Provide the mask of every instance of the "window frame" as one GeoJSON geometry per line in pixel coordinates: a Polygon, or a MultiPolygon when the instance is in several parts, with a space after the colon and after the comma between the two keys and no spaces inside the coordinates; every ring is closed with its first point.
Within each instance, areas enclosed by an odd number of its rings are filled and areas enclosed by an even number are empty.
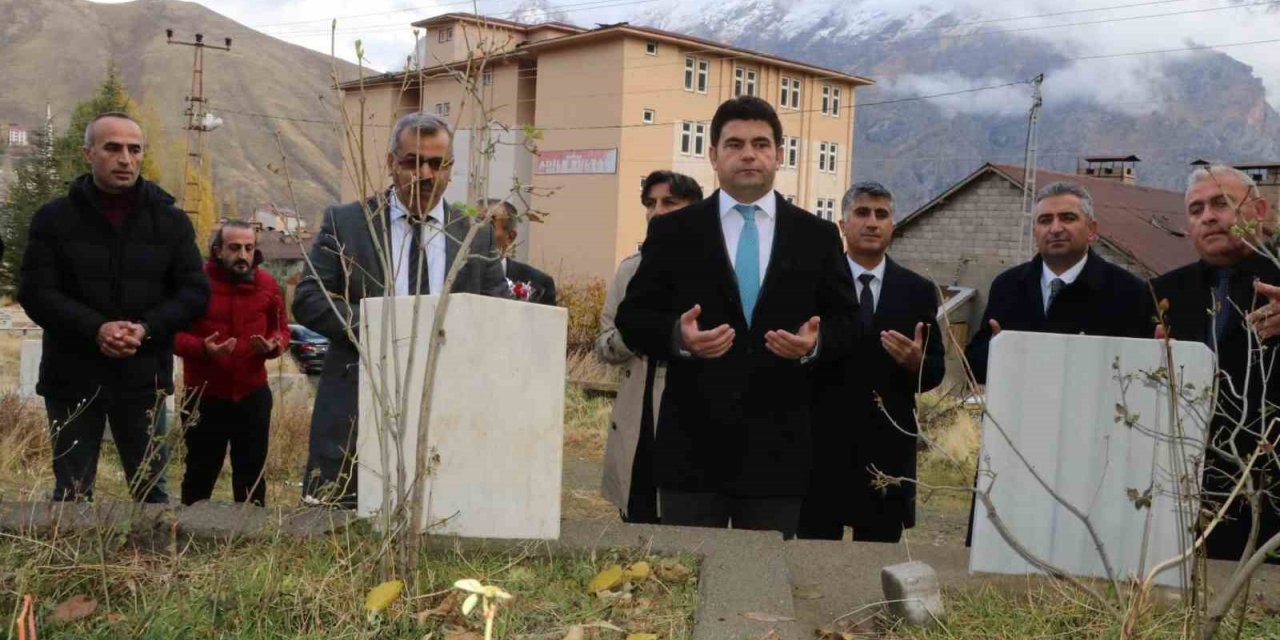
{"type": "Polygon", "coordinates": [[[645,44],[645,51],[646,55],[654,56],[658,56],[658,42],[654,40],[647,40],[645,44]]]}
{"type": "Polygon", "coordinates": [[[642,123],[647,124],[653,124],[656,120],[656,111],[651,108],[644,108],[642,111],[642,123]]]}
{"type": "Polygon", "coordinates": [[[453,25],[439,29],[437,35],[438,39],[438,43],[443,43],[452,42],[454,33],[453,30],[453,25]]]}

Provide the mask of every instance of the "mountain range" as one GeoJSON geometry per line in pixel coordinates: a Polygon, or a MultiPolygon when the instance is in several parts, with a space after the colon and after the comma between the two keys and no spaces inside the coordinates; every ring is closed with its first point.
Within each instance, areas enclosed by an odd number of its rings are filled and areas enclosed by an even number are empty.
{"type": "Polygon", "coordinates": [[[230,51],[205,50],[203,79],[210,112],[225,120],[223,126],[206,134],[207,156],[213,167],[216,197],[246,213],[264,202],[292,208],[293,199],[281,168],[287,165],[300,213],[312,218],[338,198],[341,163],[338,128],[331,123],[340,119],[332,83],[335,72],[345,79],[354,77],[356,66],[264,35],[194,3],[165,0],[139,0],[123,4],[100,4],[77,0],[0,0],[0,120],[42,130],[47,102],[52,108],[56,133],[63,133],[75,104],[91,96],[106,75],[108,64],[115,63],[130,93],[149,115],[147,135],[150,151],[163,157],[161,183],[180,197],[183,154],[186,150],[186,98],[192,91],[193,48],[166,44],[165,29],[174,29],[174,39],[189,41],[200,32],[208,44],[221,45],[226,37],[233,38],[230,51]],[[283,164],[277,131],[288,161],[283,164]]]}

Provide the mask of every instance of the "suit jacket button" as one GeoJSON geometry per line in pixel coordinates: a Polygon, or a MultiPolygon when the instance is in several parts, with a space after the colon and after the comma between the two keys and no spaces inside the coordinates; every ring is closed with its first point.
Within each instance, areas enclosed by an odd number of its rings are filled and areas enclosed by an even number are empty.
{"type": "Polygon", "coordinates": [[[623,373],[624,377],[630,377],[631,373],[629,369],[625,369],[623,373]]]}

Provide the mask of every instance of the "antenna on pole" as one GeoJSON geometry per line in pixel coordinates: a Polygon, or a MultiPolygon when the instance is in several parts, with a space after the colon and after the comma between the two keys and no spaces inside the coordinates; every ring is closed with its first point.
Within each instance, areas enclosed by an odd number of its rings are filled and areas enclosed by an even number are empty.
{"type": "Polygon", "coordinates": [[[1021,210],[1025,227],[1020,235],[1020,255],[1030,257],[1037,251],[1033,236],[1034,224],[1034,198],[1036,191],[1036,184],[1038,132],[1038,124],[1042,101],[1041,87],[1044,79],[1043,73],[1030,80],[1033,87],[1032,104],[1030,108],[1024,162],[1023,195],[1021,210]]]}
{"type": "Polygon", "coordinates": [[[198,216],[202,198],[199,179],[204,169],[204,133],[216,129],[223,121],[206,110],[207,100],[203,90],[204,52],[206,48],[224,51],[230,51],[232,38],[224,38],[222,45],[205,43],[203,34],[195,33],[193,41],[174,40],[174,29],[165,29],[167,44],[192,47],[194,51],[193,62],[191,92],[186,98],[187,106],[185,113],[187,117],[187,149],[185,165],[185,176],[182,199],[183,208],[192,219],[193,226],[199,234],[205,230],[200,228],[198,216]]]}

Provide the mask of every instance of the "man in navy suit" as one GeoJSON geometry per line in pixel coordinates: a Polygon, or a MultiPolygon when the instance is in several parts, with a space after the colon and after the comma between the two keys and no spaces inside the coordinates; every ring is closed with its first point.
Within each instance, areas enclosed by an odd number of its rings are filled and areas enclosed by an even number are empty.
{"type": "Polygon", "coordinates": [[[811,485],[802,510],[799,537],[840,540],[846,523],[852,526],[854,541],[899,542],[904,529],[915,525],[915,485],[907,481],[877,489],[874,469],[890,477],[915,479],[917,464],[916,393],[930,390],[941,384],[945,371],[943,338],[936,321],[939,298],[935,284],[896,263],[886,255],[894,230],[892,193],[876,181],[855,184],[843,198],[841,228],[859,302],[858,322],[863,330],[850,356],[819,368],[814,434],[815,462],[811,485]]]}
{"type": "Polygon", "coordinates": [[[1036,332],[1121,337],[1150,337],[1150,315],[1145,310],[1151,295],[1144,282],[1124,269],[1105,260],[1090,248],[1098,235],[1098,222],[1094,216],[1091,194],[1081,186],[1067,181],[1046,185],[1036,194],[1033,233],[1039,252],[1032,260],[1001,273],[991,284],[982,323],[966,350],[966,356],[977,382],[985,384],[989,341],[1003,329],[1036,332]]]}
{"type": "Polygon", "coordinates": [[[843,357],[853,341],[858,304],[836,226],[787,203],[772,187],[782,155],[782,126],[774,109],[760,97],[744,96],[723,102],[712,119],[709,157],[722,187],[707,199],[650,221],[640,265],[619,308],[616,323],[626,345],[645,356],[670,362],[658,419],[654,464],[663,524],[773,530],[793,538],[810,477],[813,449],[811,433],[814,364],[843,357]]]}

